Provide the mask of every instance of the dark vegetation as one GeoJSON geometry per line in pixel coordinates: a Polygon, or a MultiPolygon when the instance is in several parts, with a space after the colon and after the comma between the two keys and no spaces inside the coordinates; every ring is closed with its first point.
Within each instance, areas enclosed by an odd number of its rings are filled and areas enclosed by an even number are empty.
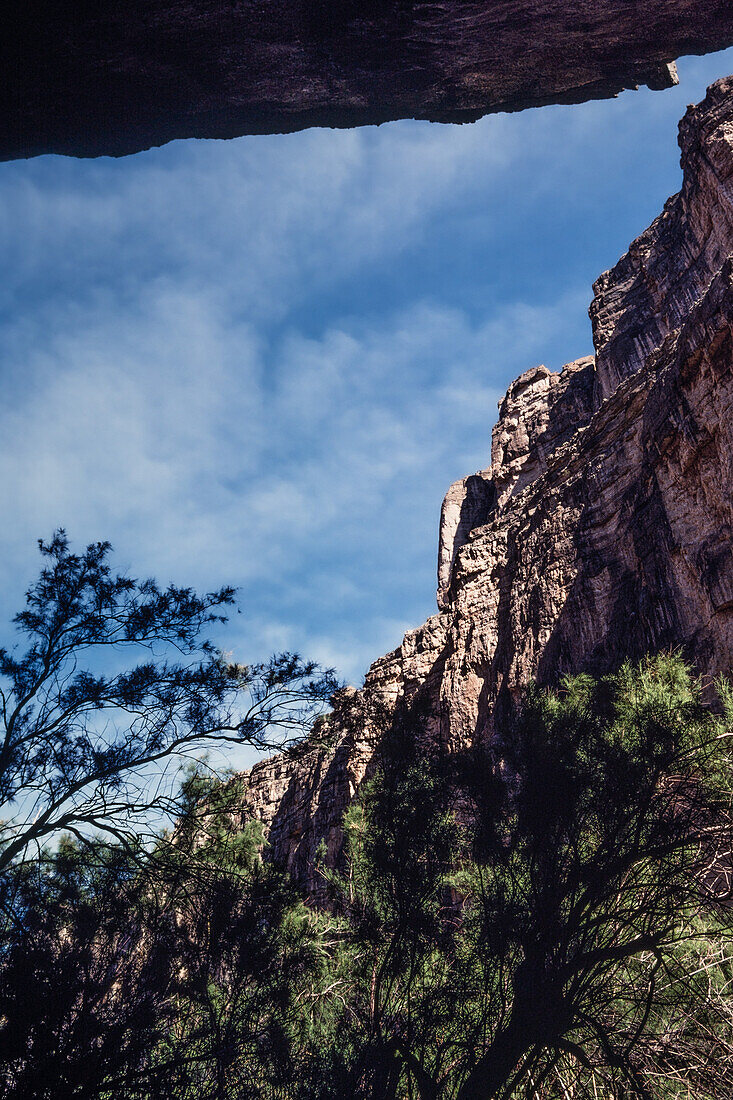
{"type": "Polygon", "coordinates": [[[227,620],[222,611],[234,603],[235,590],[227,587],[200,597],[191,589],[171,586],[162,591],[153,580],[138,581],[110,569],[108,543],[91,544],[81,556],[72,553],[63,530],[48,543],[38,543],[44,565],[14,623],[27,640],[25,651],[0,649],[0,812],[5,819],[0,854],[0,873],[34,852],[62,830],[81,841],[91,828],[121,843],[137,844],[140,831],[157,814],[176,813],[169,782],[170,765],[199,747],[227,741],[261,747],[281,746],[303,734],[338,686],[332,674],[287,653],[259,665],[232,664],[203,635],[209,625],[227,620]]]}
{"type": "Polygon", "coordinates": [[[2,654],[4,735],[0,969],[0,1095],[9,1098],[170,1098],[174,1100],[317,1100],[411,1098],[423,1100],[709,1100],[733,1095],[733,925],[729,884],[733,692],[725,680],[705,692],[678,655],[661,655],[603,678],[573,677],[553,693],[531,687],[501,739],[501,756],[463,756],[426,747],[419,707],[389,714],[367,699],[349,718],[380,724],[378,766],[345,819],[346,851],[341,869],[320,868],[328,904],[309,907],[268,855],[258,823],[243,819],[238,781],[192,764],[175,792],[150,779],[149,765],[218,735],[261,744],[307,731],[335,686],[331,676],[288,656],[253,669],[229,664],[199,636],[233,596],[228,590],[205,597],[110,575],[105,545],[76,558],[60,535],[42,550],[47,564],[17,622],[30,638],[24,657],[2,654]],[[82,672],[82,657],[100,644],[115,652],[143,644],[152,650],[144,664],[124,671],[82,672]],[[159,655],[170,644],[182,653],[178,662],[159,655]],[[160,811],[171,813],[176,827],[162,828],[160,811]]]}

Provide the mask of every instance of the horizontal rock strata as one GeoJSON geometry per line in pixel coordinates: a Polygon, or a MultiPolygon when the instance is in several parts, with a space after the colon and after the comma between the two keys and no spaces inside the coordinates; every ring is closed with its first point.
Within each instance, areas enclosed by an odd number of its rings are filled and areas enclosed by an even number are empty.
{"type": "Polygon", "coordinates": [[[24,157],[53,152],[84,156],[127,154],[174,139],[292,131],[311,126],[354,126],[410,117],[440,121],[469,121],[489,112],[606,97],[641,84],[660,89],[675,82],[673,60],[681,55],[719,50],[733,44],[733,9],[727,0],[519,0],[239,0],[24,0],[6,6],[2,27],[2,90],[0,94],[0,158],[24,157]]]}
{"type": "MultiPolygon", "coordinates": [[[[626,658],[678,645],[704,675],[733,669],[733,85],[733,77],[713,85],[701,105],[689,109],[679,129],[684,177],[682,190],[614,268],[597,280],[591,312],[597,357],[575,361],[556,374],[541,366],[524,373],[507,391],[493,435],[491,467],[451,486],[443,508],[439,565],[439,613],[371,667],[365,685],[390,703],[419,691],[430,704],[429,734],[454,750],[491,740],[498,720],[531,677],[550,684],[566,672],[611,670],[626,658]]],[[[266,819],[275,855],[291,866],[305,885],[315,886],[311,868],[316,844],[324,836],[333,859],[340,850],[340,816],[367,770],[374,747],[367,733],[352,729],[327,750],[306,746],[299,760],[275,759],[257,766],[247,780],[244,807],[266,819]]]]}

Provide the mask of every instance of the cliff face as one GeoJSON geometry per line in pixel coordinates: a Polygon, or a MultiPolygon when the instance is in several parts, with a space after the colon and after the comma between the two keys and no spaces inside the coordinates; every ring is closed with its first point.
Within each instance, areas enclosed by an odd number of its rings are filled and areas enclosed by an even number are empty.
{"type": "MultiPolygon", "coordinates": [[[[491,738],[496,721],[530,677],[549,683],[567,671],[609,671],[625,657],[679,645],[703,674],[733,668],[733,76],[712,86],[702,104],[689,109],[679,128],[684,176],[682,189],[616,266],[597,280],[590,310],[597,356],[572,362],[555,375],[542,366],[525,372],[508,390],[493,432],[491,467],[454,484],[447,494],[441,519],[438,597],[441,611],[370,668],[365,685],[390,701],[419,690],[431,707],[429,735],[455,749],[491,738]]],[[[305,748],[298,758],[275,758],[254,767],[248,779],[245,809],[257,811],[269,828],[274,851],[308,886],[314,848],[322,837],[335,857],[340,843],[339,818],[366,772],[374,747],[368,733],[351,728],[329,749],[305,748]]]]}
{"type": "Polygon", "coordinates": [[[122,155],[181,137],[230,137],[248,133],[285,132],[315,125],[354,126],[407,117],[469,122],[488,112],[611,96],[642,83],[660,89],[675,82],[673,59],[681,55],[722,49],[733,44],[733,10],[727,0],[530,0],[267,0],[52,0],[25,0],[5,6],[2,29],[3,84],[0,93],[0,159],[55,152],[81,156],[122,155]]]}

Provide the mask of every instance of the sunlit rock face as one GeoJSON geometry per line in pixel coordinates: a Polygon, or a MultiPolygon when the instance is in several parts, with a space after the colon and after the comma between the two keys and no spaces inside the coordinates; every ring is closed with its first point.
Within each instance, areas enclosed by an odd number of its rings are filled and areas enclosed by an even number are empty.
{"type": "Polygon", "coordinates": [[[636,241],[613,269],[603,274],[594,285],[594,298],[590,309],[597,359],[598,402],[614,393],[620,382],[641,370],[668,334],[678,331],[733,248],[733,159],[730,152],[733,139],[732,87],[730,77],[711,86],[703,104],[689,109],[680,124],[679,139],[684,176],[682,190],[665,204],[664,211],[636,241]]]}
{"type": "MultiPolygon", "coordinates": [[[[491,467],[451,486],[443,508],[439,566],[439,613],[371,667],[365,685],[390,702],[420,694],[429,705],[428,735],[455,750],[491,739],[499,719],[531,677],[550,684],[569,671],[607,672],[629,657],[678,645],[705,675],[733,669],[733,77],[713,84],[702,104],[689,109],[679,128],[684,178],[682,190],[614,268],[597,280],[591,311],[597,357],[574,361],[557,373],[535,366],[510,386],[493,433],[491,467]]],[[[351,730],[330,749],[307,748],[298,761],[279,758],[257,766],[250,775],[245,803],[269,825],[275,855],[291,866],[305,886],[317,886],[311,872],[314,848],[323,836],[333,859],[340,849],[340,816],[368,770],[374,747],[368,730],[351,730]]]]}
{"type": "Polygon", "coordinates": [[[662,89],[675,81],[673,60],[683,54],[715,51],[733,45],[733,9],[728,0],[509,0],[500,3],[472,0],[132,0],[88,3],[84,0],[22,0],[6,5],[2,22],[3,78],[0,94],[0,159],[54,152],[80,156],[121,155],[183,137],[222,137],[296,130],[311,126],[355,126],[411,117],[441,121],[469,121],[493,111],[606,97],[641,84],[662,89]]]}

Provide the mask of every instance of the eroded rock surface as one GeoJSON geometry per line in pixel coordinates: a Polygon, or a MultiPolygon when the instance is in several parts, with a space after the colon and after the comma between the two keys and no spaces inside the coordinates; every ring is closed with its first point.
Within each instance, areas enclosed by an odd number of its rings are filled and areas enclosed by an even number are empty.
{"type": "Polygon", "coordinates": [[[7,5],[2,24],[2,89],[0,93],[0,159],[54,152],[81,156],[122,155],[182,137],[230,137],[245,134],[292,131],[310,126],[355,126],[409,117],[443,121],[471,121],[488,112],[606,97],[641,84],[663,89],[675,81],[673,60],[682,55],[723,49],[733,43],[733,6],[726,0],[501,0],[239,0],[24,0],[7,5]]]}
{"type": "MultiPolygon", "coordinates": [[[[454,750],[492,738],[497,720],[531,677],[549,684],[566,672],[611,670],[623,659],[678,645],[705,675],[733,669],[733,93],[733,77],[714,84],[702,104],[689,110],[679,127],[684,181],[681,191],[616,266],[597,281],[591,311],[597,357],[575,361],[555,375],[542,366],[526,372],[508,389],[493,436],[491,468],[455,483],[443,507],[439,569],[441,611],[370,668],[365,685],[390,702],[420,691],[430,706],[429,734],[454,750]]],[[[277,759],[257,766],[250,776],[245,804],[267,820],[274,851],[312,888],[312,855],[322,835],[334,859],[340,847],[340,816],[367,770],[374,748],[369,733],[349,731],[330,750],[306,749],[299,763],[277,759]]]]}

